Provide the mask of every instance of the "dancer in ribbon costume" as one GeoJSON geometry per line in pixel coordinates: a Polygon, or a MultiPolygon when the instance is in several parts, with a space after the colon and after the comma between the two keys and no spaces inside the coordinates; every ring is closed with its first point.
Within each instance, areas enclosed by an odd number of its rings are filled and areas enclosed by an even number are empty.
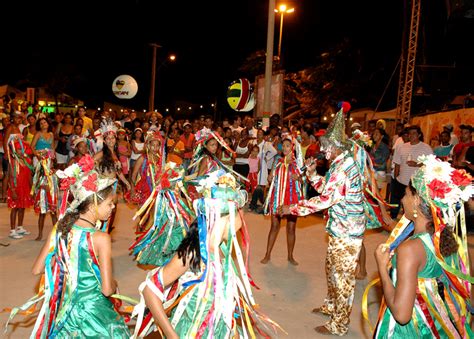
{"type": "Polygon", "coordinates": [[[283,156],[277,160],[270,175],[269,181],[271,182],[264,208],[264,214],[271,214],[271,225],[268,236],[266,255],[261,261],[264,265],[270,261],[271,255],[280,227],[281,219],[286,217],[287,221],[286,229],[287,231],[287,241],[288,261],[295,266],[299,264],[294,258],[293,254],[296,238],[296,228],[297,216],[293,215],[282,215],[279,210],[281,206],[295,204],[299,201],[304,198],[300,168],[303,168],[303,159],[300,145],[295,138],[287,137],[282,140],[283,156]]]}
{"type": "MultiPolygon", "coordinates": [[[[378,246],[375,253],[384,296],[374,337],[381,338],[473,338],[471,319],[473,297],[470,287],[474,280],[470,265],[467,248],[464,204],[474,193],[471,176],[463,170],[455,170],[449,163],[441,161],[432,155],[418,157],[418,162],[423,165],[413,175],[402,200],[406,219],[412,221],[413,234],[403,241],[397,247],[393,246],[395,237],[389,242],[378,246]]],[[[392,234],[399,234],[397,227],[392,234]]]]}
{"type": "Polygon", "coordinates": [[[257,310],[251,289],[251,280],[248,273],[248,234],[240,209],[246,202],[246,195],[239,192],[235,178],[221,169],[220,173],[213,172],[207,178],[200,181],[200,193],[203,197],[194,202],[197,219],[191,226],[189,232],[170,261],[166,265],[149,272],[145,281],[140,286],[141,301],[134,309],[132,317],[138,317],[133,337],[143,337],[155,329],[160,331],[167,338],[255,338],[256,334],[273,333],[277,325],[257,310]],[[242,241],[246,247],[246,257],[243,256],[237,237],[239,228],[242,234],[242,241]]]}
{"type": "MultiPolygon", "coordinates": [[[[117,133],[118,128],[113,122],[104,121],[101,125],[101,131],[104,141],[104,145],[101,151],[98,152],[93,156],[96,164],[96,168],[101,175],[114,179],[119,178],[125,186],[128,192],[131,190],[131,185],[125,177],[122,171],[121,164],[118,154],[117,133]]],[[[104,221],[102,229],[107,231],[110,234],[115,226],[113,226],[116,213],[116,206],[112,212],[109,220],[104,221]]],[[[114,188],[116,190],[116,184],[114,188]]]]}
{"type": "Polygon", "coordinates": [[[238,182],[244,185],[248,180],[223,163],[218,157],[217,152],[219,145],[235,158],[235,153],[219,134],[205,127],[195,134],[195,147],[191,163],[188,168],[188,175],[185,179],[185,186],[190,197],[194,200],[200,197],[196,190],[199,180],[212,172],[222,169],[231,174],[238,180],[238,182]]]}
{"type": "Polygon", "coordinates": [[[61,190],[65,190],[58,224],[53,229],[35,262],[32,270],[34,274],[43,274],[37,294],[21,307],[13,309],[10,316],[10,320],[20,311],[28,310],[35,307],[36,303],[42,301],[42,305],[35,323],[31,338],[71,338],[75,337],[116,338],[128,338],[130,333],[123,319],[116,311],[112,302],[108,297],[115,293],[117,285],[112,275],[111,240],[109,235],[97,229],[101,220],[106,220],[110,215],[114,206],[113,186],[116,180],[102,177],[94,169],[94,160],[87,154],[76,164],[56,173],[61,180],[61,190]],[[73,202],[67,206],[69,192],[74,196],[73,202]]]}
{"type": "Polygon", "coordinates": [[[132,185],[130,193],[126,191],[125,198],[130,202],[143,206],[143,205],[159,182],[158,181],[165,163],[164,158],[165,143],[161,134],[159,131],[147,132],[145,143],[145,153],[141,155],[135,162],[132,171],[131,180],[132,178],[132,185]]]}
{"type": "Polygon", "coordinates": [[[177,248],[188,231],[189,226],[194,217],[190,200],[187,196],[183,186],[183,180],[184,170],[180,167],[175,167],[175,163],[169,163],[156,175],[152,172],[150,179],[155,180],[152,185],[151,191],[145,202],[141,205],[134,218],[141,217],[137,227],[137,239],[130,249],[132,253],[140,264],[148,264],[158,266],[165,264],[174,254],[177,248]]]}
{"type": "Polygon", "coordinates": [[[55,156],[54,135],[47,119],[41,118],[36,123],[37,131],[34,137],[31,146],[38,162],[36,164],[31,191],[35,201],[35,212],[39,214],[38,221],[38,235],[35,240],[39,241],[42,240],[45,219],[48,212],[51,216],[53,226],[57,223],[58,197],[59,191],[57,178],[54,174],[54,162],[55,156]]]}
{"type": "Polygon", "coordinates": [[[347,138],[345,134],[344,112],[348,110],[344,102],[329,126],[325,135],[320,138],[321,148],[328,160],[332,161],[325,179],[315,173],[316,163],[313,159],[308,159],[306,173],[314,188],[321,194],[308,200],[303,200],[291,206],[283,206],[280,213],[304,216],[318,211],[328,209],[328,219],[326,228],[329,238],[326,260],[326,271],[328,291],[327,295],[322,306],[313,309],[313,313],[321,313],[331,316],[327,324],[314,328],[318,333],[342,335],[347,334],[355,289],[355,272],[364,234],[366,228],[380,227],[383,221],[381,213],[377,214],[372,203],[366,198],[374,189],[375,180],[369,180],[365,177],[370,171],[370,158],[360,145],[353,140],[347,138]]]}
{"type": "Polygon", "coordinates": [[[196,147],[193,153],[192,161],[188,169],[191,175],[190,176],[192,179],[201,177],[207,174],[220,169],[223,169],[227,172],[231,172],[235,176],[240,179],[246,180],[223,163],[217,156],[217,151],[219,145],[226,150],[235,158],[235,153],[219,134],[205,127],[195,134],[196,147]]]}
{"type": "Polygon", "coordinates": [[[34,202],[30,194],[31,186],[31,180],[33,168],[32,159],[32,150],[30,146],[24,139],[20,131],[19,126],[22,120],[22,112],[15,112],[13,116],[13,122],[7,129],[4,139],[4,147],[9,165],[8,175],[7,206],[11,209],[10,216],[10,221],[11,229],[8,237],[15,239],[21,239],[25,235],[31,234],[23,226],[25,208],[31,207],[34,202]]]}

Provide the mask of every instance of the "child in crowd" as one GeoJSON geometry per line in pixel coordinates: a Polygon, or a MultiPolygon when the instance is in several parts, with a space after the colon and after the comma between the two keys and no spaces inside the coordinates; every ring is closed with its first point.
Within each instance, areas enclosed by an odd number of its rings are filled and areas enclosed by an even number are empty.
{"type": "Polygon", "coordinates": [[[118,130],[117,151],[122,167],[122,173],[126,176],[128,176],[129,172],[129,167],[130,157],[132,153],[131,145],[127,139],[127,135],[125,129],[121,128],[119,129],[118,130]]]}
{"type": "Polygon", "coordinates": [[[167,162],[173,162],[180,166],[182,165],[183,161],[183,156],[185,149],[184,143],[180,139],[182,131],[178,129],[175,129],[170,132],[170,136],[167,140],[168,153],[167,158],[167,162]]]}
{"type": "Polygon", "coordinates": [[[248,181],[246,184],[246,188],[249,193],[253,193],[258,184],[258,174],[261,168],[260,159],[258,155],[259,155],[259,147],[256,145],[254,145],[251,150],[248,160],[249,164],[249,171],[248,178],[247,176],[248,181]]]}
{"type": "MultiPolygon", "coordinates": [[[[132,154],[131,152],[130,161],[130,167],[133,171],[134,165],[135,163],[140,156],[141,155],[145,153],[145,148],[144,150],[145,144],[145,140],[143,132],[144,131],[140,128],[135,128],[134,132],[133,133],[133,138],[131,142],[132,154]]],[[[132,172],[131,170],[130,173],[132,172]]]]}
{"type": "MultiPolygon", "coordinates": [[[[220,154],[220,159],[222,163],[230,168],[232,168],[234,161],[233,154],[223,147],[221,147],[220,154]]],[[[232,145],[232,141],[230,137],[224,137],[224,140],[227,145],[232,145]]]]}
{"type": "Polygon", "coordinates": [[[69,150],[69,156],[70,158],[74,156],[74,151],[72,145],[72,141],[76,138],[81,138],[83,137],[82,132],[82,125],[80,125],[76,123],[76,125],[74,125],[73,132],[73,134],[69,137],[67,145],[67,149],[69,150]]]}

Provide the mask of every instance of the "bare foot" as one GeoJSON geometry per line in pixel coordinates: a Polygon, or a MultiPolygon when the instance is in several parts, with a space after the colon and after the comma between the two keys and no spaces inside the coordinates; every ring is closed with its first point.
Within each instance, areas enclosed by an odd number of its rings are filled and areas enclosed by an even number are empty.
{"type": "Polygon", "coordinates": [[[326,315],[328,316],[329,314],[325,312],[324,313],[321,309],[321,307],[316,307],[318,308],[314,308],[311,312],[315,314],[319,314],[326,315]]]}
{"type": "Polygon", "coordinates": [[[300,264],[293,258],[288,258],[288,261],[292,264],[296,266],[300,264]]]}
{"type": "Polygon", "coordinates": [[[267,264],[270,260],[270,257],[265,256],[260,262],[263,264],[267,264]]]}
{"type": "Polygon", "coordinates": [[[315,327],[315,331],[321,334],[326,335],[333,335],[333,333],[332,333],[323,325],[315,327]]]}
{"type": "Polygon", "coordinates": [[[41,234],[39,235],[35,238],[35,241],[41,241],[42,239],[42,235],[41,234]]]}

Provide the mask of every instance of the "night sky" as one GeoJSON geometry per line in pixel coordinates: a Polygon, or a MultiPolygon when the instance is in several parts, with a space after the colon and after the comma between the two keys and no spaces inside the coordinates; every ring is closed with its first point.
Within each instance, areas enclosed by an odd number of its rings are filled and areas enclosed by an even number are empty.
{"type": "MultiPolygon", "coordinates": [[[[267,0],[219,1],[86,1],[24,3],[20,1],[4,5],[3,44],[0,56],[0,84],[24,85],[29,82],[39,84],[56,72],[69,78],[68,93],[92,104],[108,101],[120,103],[111,92],[112,81],[120,74],[129,74],[138,81],[139,91],[136,97],[125,103],[138,109],[146,108],[149,94],[152,49],[147,45],[152,41],[163,46],[158,52],[158,67],[170,52],[176,54],[178,60],[172,64],[163,64],[157,72],[155,105],[159,110],[178,99],[200,104],[224,100],[227,86],[240,76],[238,69],[252,52],[266,49],[267,0]],[[27,34],[19,34],[19,27],[27,34]],[[99,4],[109,9],[98,9],[99,4]]],[[[373,82],[381,93],[400,56],[403,15],[403,1],[383,1],[301,0],[286,3],[295,8],[295,12],[285,16],[282,50],[284,64],[287,71],[295,71],[315,64],[322,52],[347,38],[359,52],[364,64],[374,75],[373,82]]],[[[423,10],[430,15],[424,18],[423,56],[426,62],[451,65],[456,60],[458,66],[467,67],[469,56],[473,56],[472,47],[461,47],[464,29],[457,24],[447,22],[443,0],[434,0],[423,10]]],[[[279,20],[276,16],[275,25],[275,54],[277,49],[279,20]]],[[[468,28],[474,20],[470,19],[468,28]]]]}

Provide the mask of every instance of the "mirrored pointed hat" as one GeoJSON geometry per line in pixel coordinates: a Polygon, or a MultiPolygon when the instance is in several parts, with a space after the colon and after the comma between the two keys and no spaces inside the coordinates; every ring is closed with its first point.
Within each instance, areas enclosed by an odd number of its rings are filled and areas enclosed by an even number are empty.
{"type": "Polygon", "coordinates": [[[326,130],[325,135],[320,137],[321,147],[322,145],[323,150],[335,149],[346,150],[350,148],[350,144],[346,135],[345,130],[345,115],[350,109],[350,104],[346,102],[342,102],[337,106],[340,108],[326,130]]]}

